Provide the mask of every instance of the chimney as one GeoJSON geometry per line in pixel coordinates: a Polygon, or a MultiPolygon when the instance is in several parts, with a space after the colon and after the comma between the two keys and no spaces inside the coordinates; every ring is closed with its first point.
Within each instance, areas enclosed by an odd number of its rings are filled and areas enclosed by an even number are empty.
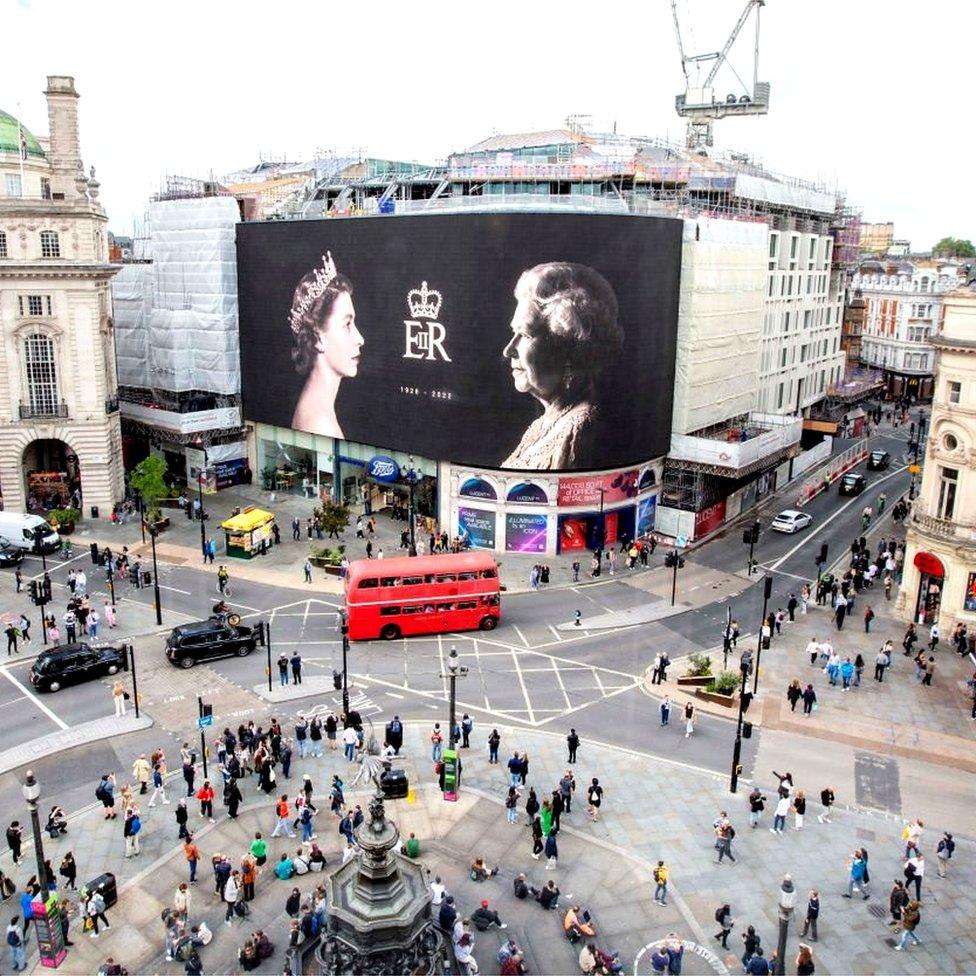
{"type": "Polygon", "coordinates": [[[66,199],[85,195],[85,180],[80,150],[77,102],[79,96],[75,90],[73,76],[48,76],[45,94],[48,103],[51,179],[52,192],[63,193],[66,199]]]}

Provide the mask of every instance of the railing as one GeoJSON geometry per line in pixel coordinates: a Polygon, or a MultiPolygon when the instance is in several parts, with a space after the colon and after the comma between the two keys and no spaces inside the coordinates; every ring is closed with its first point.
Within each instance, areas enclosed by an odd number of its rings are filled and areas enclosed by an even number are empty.
{"type": "Polygon", "coordinates": [[[916,502],[913,507],[911,518],[914,525],[924,533],[944,539],[955,539],[972,542],[976,542],[976,523],[956,521],[951,519],[946,519],[928,514],[916,502]]]}
{"type": "Polygon", "coordinates": [[[116,396],[105,400],[105,411],[107,415],[118,412],[120,408],[119,405],[119,398],[116,396]]]}
{"type": "Polygon", "coordinates": [[[68,417],[68,407],[66,403],[61,403],[50,405],[34,405],[21,402],[19,405],[19,416],[21,420],[34,419],[56,418],[65,419],[68,417]]]}

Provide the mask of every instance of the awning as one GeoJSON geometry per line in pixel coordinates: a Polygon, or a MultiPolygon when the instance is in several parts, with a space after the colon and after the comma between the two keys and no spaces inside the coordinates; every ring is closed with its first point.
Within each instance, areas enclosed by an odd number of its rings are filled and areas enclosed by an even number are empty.
{"type": "Polygon", "coordinates": [[[917,552],[914,558],[914,565],[920,572],[936,578],[944,578],[945,572],[943,564],[937,557],[930,553],[926,552],[917,552]]]}
{"type": "Polygon", "coordinates": [[[221,523],[222,528],[232,532],[248,532],[274,519],[274,514],[256,507],[251,507],[221,523]]]}

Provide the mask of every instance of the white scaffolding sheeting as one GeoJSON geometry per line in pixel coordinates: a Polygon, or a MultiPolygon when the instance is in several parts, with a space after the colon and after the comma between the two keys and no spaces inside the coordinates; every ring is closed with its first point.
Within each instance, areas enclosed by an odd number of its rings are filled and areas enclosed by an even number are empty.
{"type": "Polygon", "coordinates": [[[149,358],[149,332],[148,323],[152,297],[152,265],[147,263],[124,264],[112,283],[114,329],[118,379],[118,383],[123,386],[147,386],[147,374],[149,358]]]}
{"type": "Polygon", "coordinates": [[[235,199],[228,197],[206,197],[153,202],[150,207],[153,249],[154,289],[149,325],[151,356],[149,386],[176,392],[199,390],[223,394],[237,393],[240,389],[240,378],[235,234],[240,212],[235,199]]]}
{"type": "Polygon", "coordinates": [[[685,220],[680,290],[672,432],[680,436],[755,411],[758,385],[759,345],[762,332],[769,228],[763,223],[702,218],[685,220]]]}

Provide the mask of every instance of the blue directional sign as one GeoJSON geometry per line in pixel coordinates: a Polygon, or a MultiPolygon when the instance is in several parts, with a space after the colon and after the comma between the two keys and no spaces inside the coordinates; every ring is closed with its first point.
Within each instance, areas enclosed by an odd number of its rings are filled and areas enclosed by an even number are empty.
{"type": "Polygon", "coordinates": [[[213,725],[213,714],[199,717],[197,720],[197,725],[198,729],[202,730],[213,725]]]}

